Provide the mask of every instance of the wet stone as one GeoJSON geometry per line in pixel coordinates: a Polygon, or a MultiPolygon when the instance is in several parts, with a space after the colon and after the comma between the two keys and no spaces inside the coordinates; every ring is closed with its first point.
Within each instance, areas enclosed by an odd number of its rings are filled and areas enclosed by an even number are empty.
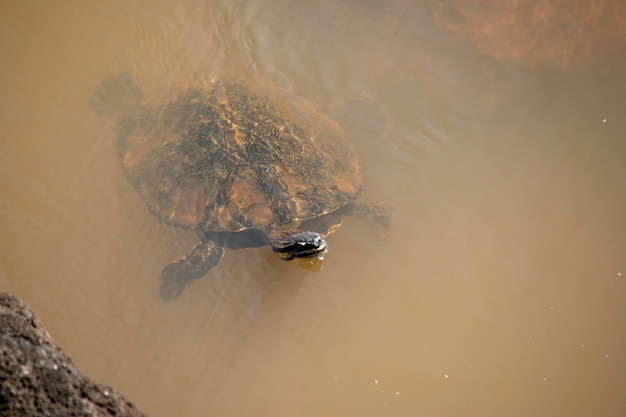
{"type": "Polygon", "coordinates": [[[31,310],[15,297],[5,292],[0,292],[0,416],[6,417],[55,416],[133,416],[147,416],[111,387],[94,382],[79,372],[69,357],[67,357],[55,343],[31,310]]]}

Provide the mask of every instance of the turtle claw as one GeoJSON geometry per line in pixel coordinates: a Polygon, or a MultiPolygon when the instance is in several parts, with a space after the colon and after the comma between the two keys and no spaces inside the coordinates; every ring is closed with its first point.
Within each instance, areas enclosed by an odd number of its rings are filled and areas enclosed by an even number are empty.
{"type": "Polygon", "coordinates": [[[161,284],[159,290],[159,298],[163,301],[169,301],[179,297],[181,295],[188,280],[185,280],[180,274],[179,262],[174,262],[168,265],[162,270],[161,279],[161,284]]]}
{"type": "Polygon", "coordinates": [[[380,225],[386,230],[390,228],[393,208],[394,208],[393,204],[385,202],[380,202],[378,203],[352,203],[348,205],[343,209],[343,213],[349,215],[365,220],[374,221],[380,225]]]}
{"type": "Polygon", "coordinates": [[[179,297],[182,293],[186,285],[191,281],[204,277],[209,270],[218,264],[223,254],[223,248],[214,242],[204,242],[195,246],[187,256],[164,267],[161,274],[161,285],[159,291],[159,298],[164,301],[172,300],[179,297]]]}

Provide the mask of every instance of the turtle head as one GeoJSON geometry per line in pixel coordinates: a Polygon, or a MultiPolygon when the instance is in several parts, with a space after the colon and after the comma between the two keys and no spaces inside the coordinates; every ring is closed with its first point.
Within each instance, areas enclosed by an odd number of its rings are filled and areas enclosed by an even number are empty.
{"type": "Polygon", "coordinates": [[[289,261],[307,261],[315,259],[322,259],[323,255],[327,252],[327,243],[321,234],[315,232],[305,231],[300,231],[279,239],[273,240],[271,242],[272,249],[283,259],[289,261]]]}

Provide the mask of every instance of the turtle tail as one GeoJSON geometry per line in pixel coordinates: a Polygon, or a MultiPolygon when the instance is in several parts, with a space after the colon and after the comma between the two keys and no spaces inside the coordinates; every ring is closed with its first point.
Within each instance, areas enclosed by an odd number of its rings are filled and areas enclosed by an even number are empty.
{"type": "Polygon", "coordinates": [[[92,95],[89,102],[90,107],[99,114],[111,116],[117,119],[121,116],[126,115],[129,111],[137,106],[143,95],[142,91],[133,80],[128,72],[123,72],[118,76],[108,77],[98,86],[92,95]]]}

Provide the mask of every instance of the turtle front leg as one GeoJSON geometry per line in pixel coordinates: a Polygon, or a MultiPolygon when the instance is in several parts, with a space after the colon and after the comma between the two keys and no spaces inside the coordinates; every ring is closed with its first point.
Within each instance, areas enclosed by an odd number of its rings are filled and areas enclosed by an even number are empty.
{"type": "Polygon", "coordinates": [[[391,218],[391,212],[393,208],[392,204],[383,202],[379,203],[361,203],[353,202],[342,208],[342,214],[353,216],[365,220],[377,222],[386,229],[390,228],[391,218]]]}
{"type": "Polygon", "coordinates": [[[164,267],[161,274],[161,284],[159,292],[159,297],[164,301],[175,299],[183,292],[184,288],[190,281],[202,278],[206,275],[209,270],[218,264],[223,254],[223,247],[214,242],[208,241],[196,245],[186,256],[179,260],[171,263],[164,267]]]}

